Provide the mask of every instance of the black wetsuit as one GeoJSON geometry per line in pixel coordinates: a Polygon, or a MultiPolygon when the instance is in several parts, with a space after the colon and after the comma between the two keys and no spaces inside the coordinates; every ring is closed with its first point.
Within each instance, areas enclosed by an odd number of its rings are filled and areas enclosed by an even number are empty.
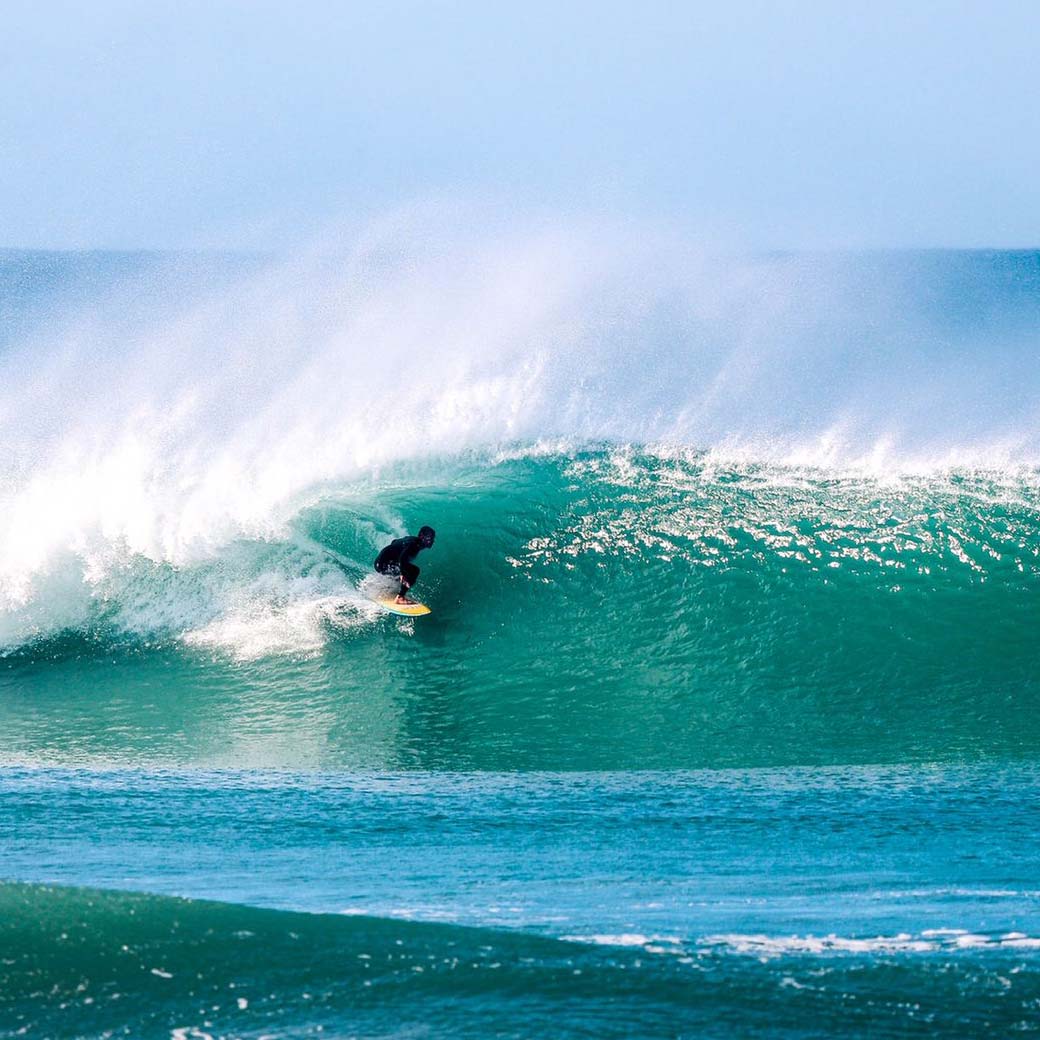
{"type": "Polygon", "coordinates": [[[402,579],[400,594],[404,596],[409,588],[415,585],[421,570],[411,561],[425,547],[417,536],[408,536],[394,540],[380,552],[374,563],[374,567],[379,573],[398,576],[402,579]]]}

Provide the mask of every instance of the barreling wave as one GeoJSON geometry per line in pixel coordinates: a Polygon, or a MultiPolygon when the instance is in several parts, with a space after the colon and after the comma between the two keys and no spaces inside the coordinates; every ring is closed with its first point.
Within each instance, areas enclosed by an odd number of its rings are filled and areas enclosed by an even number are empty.
{"type": "Polygon", "coordinates": [[[624,935],[589,946],[519,933],[379,919],[265,910],[228,904],[82,889],[0,883],[0,931],[4,952],[0,967],[0,1038],[30,1035],[76,1038],[129,1034],[144,1038],[213,1038],[272,1035],[289,1038],[329,1035],[407,1036],[418,1030],[446,1037],[675,1036],[677,1027],[704,1036],[730,1036],[735,1025],[747,1036],[901,1036],[924,1023],[930,1036],[1034,1035],[1038,1028],[1033,1010],[1040,995],[1038,964],[1011,944],[967,947],[929,942],[922,949],[903,942],[781,944],[765,957],[741,955],[741,942],[714,941],[679,955],[624,935]]]}
{"type": "Polygon", "coordinates": [[[707,258],[662,236],[591,228],[463,235],[431,222],[377,229],[350,250],[221,268],[219,292],[189,257],[132,263],[89,291],[53,288],[25,303],[39,257],[6,257],[0,283],[17,320],[0,359],[0,645],[7,656],[9,755],[124,757],[98,724],[108,711],[160,736],[154,751],[175,761],[213,761],[213,749],[184,734],[183,716],[207,716],[238,762],[355,766],[603,768],[894,760],[1036,752],[1035,596],[1040,548],[1040,396],[1033,356],[1040,322],[1040,263],[1035,253],[707,258]],[[422,625],[389,623],[369,602],[363,580],[382,541],[425,522],[442,532],[435,550],[423,556],[422,592],[435,609],[422,625]],[[63,734],[30,710],[36,697],[62,699],[63,734]],[[302,739],[276,740],[295,720],[302,739]]]}
{"type": "Polygon", "coordinates": [[[296,514],[283,537],[234,543],[212,558],[179,567],[139,559],[55,602],[78,614],[24,643],[7,658],[9,748],[61,748],[58,758],[131,759],[140,747],[109,743],[130,722],[161,738],[149,749],[176,762],[212,761],[211,741],[227,741],[227,762],[344,768],[644,768],[918,760],[1035,753],[1040,743],[1036,711],[1035,593],[1040,566],[1040,489],[1031,477],[953,474],[883,481],[764,466],[722,467],[710,460],[612,450],[451,466],[339,494],[296,514]],[[403,525],[435,521],[442,537],[423,558],[422,594],[436,609],[423,623],[389,620],[364,595],[377,544],[403,525]],[[63,705],[54,717],[32,711],[34,696],[63,705]]]}

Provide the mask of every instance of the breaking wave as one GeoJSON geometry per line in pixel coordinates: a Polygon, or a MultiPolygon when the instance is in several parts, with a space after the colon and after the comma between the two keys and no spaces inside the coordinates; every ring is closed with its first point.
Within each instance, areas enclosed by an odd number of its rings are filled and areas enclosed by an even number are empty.
{"type": "MultiPolygon", "coordinates": [[[[362,695],[397,719],[397,684],[435,692],[469,719],[475,741],[446,762],[481,767],[478,736],[526,765],[686,765],[833,761],[840,745],[853,761],[1032,752],[1040,745],[1035,711],[1035,594],[1040,555],[1040,375],[1032,362],[1040,326],[1040,259],[1034,252],[707,257],[663,234],[599,227],[494,228],[470,236],[430,218],[389,224],[290,261],[260,258],[0,256],[0,297],[10,318],[0,358],[0,638],[10,683],[32,696],[71,696],[65,719],[105,709],[114,681],[133,703],[146,686],[185,699],[238,691],[309,690],[327,719],[341,719],[362,695]],[[424,522],[442,532],[419,586],[435,611],[423,624],[390,622],[371,605],[365,578],[381,543],[424,522]]],[[[367,747],[308,742],[320,765],[407,764],[411,753],[383,730],[367,747]]],[[[11,700],[13,747],[57,743],[11,700]]]]}

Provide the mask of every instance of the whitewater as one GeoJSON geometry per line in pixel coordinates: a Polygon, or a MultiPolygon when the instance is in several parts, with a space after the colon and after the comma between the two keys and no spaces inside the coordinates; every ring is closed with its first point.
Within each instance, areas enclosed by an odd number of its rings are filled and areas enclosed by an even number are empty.
{"type": "Polygon", "coordinates": [[[0,1037],[406,1036],[424,1028],[442,1036],[1004,1035],[1037,1032],[1040,851],[1035,816],[1038,752],[1036,597],[1040,568],[1040,253],[1025,251],[723,254],[636,224],[475,219],[433,209],[333,232],[288,256],[163,253],[0,253],[0,1037]],[[374,556],[386,542],[428,523],[439,533],[416,590],[434,613],[417,621],[386,617],[368,598],[374,556]]]}

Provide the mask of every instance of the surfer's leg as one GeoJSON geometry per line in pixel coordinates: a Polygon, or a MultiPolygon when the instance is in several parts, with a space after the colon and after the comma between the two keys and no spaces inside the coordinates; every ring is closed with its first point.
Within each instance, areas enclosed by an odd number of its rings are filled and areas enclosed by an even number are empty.
{"type": "Polygon", "coordinates": [[[398,602],[413,602],[408,599],[407,594],[408,590],[415,584],[419,577],[420,569],[413,564],[405,563],[400,567],[401,579],[401,586],[398,598],[398,602]]]}

